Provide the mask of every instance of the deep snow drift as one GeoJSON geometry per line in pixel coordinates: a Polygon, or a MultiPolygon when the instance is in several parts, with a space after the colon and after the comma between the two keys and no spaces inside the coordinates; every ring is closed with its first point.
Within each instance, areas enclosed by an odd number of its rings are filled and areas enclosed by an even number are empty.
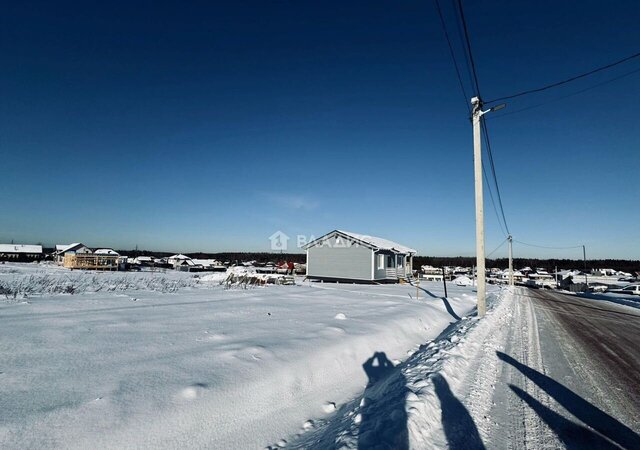
{"type": "Polygon", "coordinates": [[[216,282],[208,282],[187,273],[72,273],[58,269],[16,264],[1,266],[0,283],[55,287],[57,277],[72,277],[75,294],[37,294],[35,287],[24,295],[0,299],[0,412],[0,444],[1,448],[50,447],[81,448],[164,447],[261,448],[308,428],[362,392],[369,379],[362,366],[377,352],[384,352],[391,362],[398,363],[476,306],[472,287],[449,286],[449,300],[443,301],[441,284],[422,282],[419,300],[414,285],[371,286],[300,282],[295,286],[269,286],[246,289],[225,289],[216,282]],[[48,277],[48,282],[39,282],[37,277],[48,277]]]}

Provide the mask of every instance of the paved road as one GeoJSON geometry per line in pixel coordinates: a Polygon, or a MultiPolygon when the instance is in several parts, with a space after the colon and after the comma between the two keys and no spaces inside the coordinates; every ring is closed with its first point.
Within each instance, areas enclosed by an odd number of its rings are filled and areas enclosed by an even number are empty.
{"type": "Polygon", "coordinates": [[[502,363],[501,374],[495,390],[492,417],[495,422],[489,441],[494,448],[617,448],[640,449],[640,310],[603,301],[590,300],[549,291],[520,288],[516,291],[516,301],[513,327],[504,349],[496,352],[502,363]]]}

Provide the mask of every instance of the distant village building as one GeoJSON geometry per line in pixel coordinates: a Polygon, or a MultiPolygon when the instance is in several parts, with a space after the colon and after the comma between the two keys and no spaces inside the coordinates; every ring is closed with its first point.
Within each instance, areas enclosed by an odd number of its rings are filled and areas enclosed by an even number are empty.
{"type": "Polygon", "coordinates": [[[153,257],[149,256],[139,256],[133,259],[134,263],[142,265],[147,264],[153,264],[155,260],[154,259],[153,257]]]}
{"type": "Polygon", "coordinates": [[[335,230],[311,242],[304,247],[307,253],[307,277],[311,279],[333,281],[370,282],[388,283],[410,278],[412,274],[413,257],[417,251],[392,241],[381,238],[344,231],[335,230]]]}
{"type": "Polygon", "coordinates": [[[107,248],[105,249],[99,249],[95,250],[94,254],[97,255],[104,255],[119,256],[121,255],[112,249],[107,248]]]}
{"type": "Polygon", "coordinates": [[[186,259],[182,259],[176,260],[173,264],[173,266],[175,270],[184,271],[193,271],[197,269],[200,269],[200,266],[196,265],[194,261],[190,258],[186,259]]]}
{"type": "Polygon", "coordinates": [[[104,254],[96,254],[92,253],[88,254],[84,253],[66,253],[63,262],[63,267],[71,269],[94,270],[118,270],[118,261],[119,257],[118,255],[104,254]]]}
{"type": "Polygon", "coordinates": [[[41,245],[17,244],[0,244],[0,261],[30,262],[35,261],[41,261],[44,257],[43,251],[41,245]]]}
{"type": "Polygon", "coordinates": [[[92,250],[88,247],[81,243],[74,243],[72,244],[56,244],[56,250],[53,254],[54,261],[60,265],[64,265],[64,259],[66,254],[93,254],[92,250]]]}
{"type": "Polygon", "coordinates": [[[196,259],[192,259],[194,264],[202,268],[202,270],[209,271],[222,271],[227,270],[220,261],[213,259],[196,259]]]}
{"type": "Polygon", "coordinates": [[[185,264],[185,261],[190,261],[193,259],[183,254],[177,254],[169,257],[168,256],[167,263],[175,267],[177,266],[181,266],[185,264]]]}

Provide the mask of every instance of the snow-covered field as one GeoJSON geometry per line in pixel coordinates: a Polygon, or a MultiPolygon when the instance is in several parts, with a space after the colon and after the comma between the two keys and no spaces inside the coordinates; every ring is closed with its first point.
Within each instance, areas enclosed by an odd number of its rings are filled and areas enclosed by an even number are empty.
{"type": "Polygon", "coordinates": [[[0,282],[6,295],[0,295],[0,448],[148,448],[152,447],[263,448],[313,426],[363,392],[368,380],[362,365],[378,351],[397,363],[440,334],[452,322],[470,313],[476,304],[472,287],[449,285],[449,299],[444,302],[441,284],[424,282],[418,300],[415,287],[408,285],[377,286],[302,282],[300,278],[297,285],[226,289],[214,280],[179,272],[103,273],[70,272],[53,266],[9,264],[0,266],[0,282]]]}

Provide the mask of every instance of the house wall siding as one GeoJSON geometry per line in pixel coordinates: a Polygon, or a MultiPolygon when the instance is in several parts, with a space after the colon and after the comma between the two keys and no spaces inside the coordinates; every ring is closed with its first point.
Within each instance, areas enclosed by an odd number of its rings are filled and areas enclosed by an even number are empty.
{"type": "Polygon", "coordinates": [[[353,245],[353,241],[348,241],[344,238],[340,238],[343,244],[336,244],[336,239],[333,237],[327,240],[329,243],[322,246],[313,246],[307,250],[307,275],[311,277],[339,278],[359,280],[371,280],[371,274],[372,250],[366,247],[353,245]]]}

